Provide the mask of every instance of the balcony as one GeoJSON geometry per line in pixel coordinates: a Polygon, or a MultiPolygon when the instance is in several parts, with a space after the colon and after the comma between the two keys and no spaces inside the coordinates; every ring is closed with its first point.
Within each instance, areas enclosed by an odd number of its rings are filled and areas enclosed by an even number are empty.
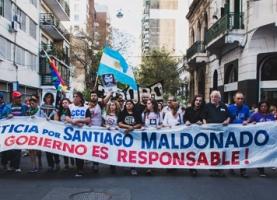
{"type": "Polygon", "coordinates": [[[203,41],[196,41],[187,51],[187,63],[191,69],[195,68],[200,67],[205,63],[206,63],[208,58],[207,55],[205,47],[205,42],[203,41]]]}
{"type": "Polygon", "coordinates": [[[244,37],[244,13],[227,13],[220,19],[207,31],[206,36],[206,46],[207,50],[217,52],[215,51],[220,52],[224,45],[228,44],[233,43],[237,41],[242,44],[244,37]]]}
{"type": "Polygon", "coordinates": [[[40,47],[40,53],[44,55],[43,49],[45,51],[46,51],[49,56],[54,56],[58,59],[60,60],[58,61],[64,62],[68,67],[70,64],[70,60],[68,56],[68,55],[65,54],[63,50],[60,49],[54,45],[49,45],[41,44],[40,47]]]}
{"type": "Polygon", "coordinates": [[[69,6],[67,2],[63,0],[44,0],[45,3],[57,17],[60,21],[70,21],[70,11],[69,6]]]}
{"type": "Polygon", "coordinates": [[[52,39],[59,40],[67,40],[69,43],[70,39],[70,35],[69,33],[61,23],[60,21],[56,19],[54,15],[51,13],[41,13],[40,16],[40,25],[41,29],[47,33],[52,39]]]}
{"type": "MultiPolygon", "coordinates": [[[[39,74],[41,77],[41,85],[53,85],[53,82],[50,70],[49,63],[44,55],[40,55],[39,60],[39,74]]],[[[68,86],[69,86],[70,80],[71,72],[70,68],[63,63],[62,63],[54,57],[50,56],[52,60],[57,68],[59,73],[66,84],[68,86]]]]}

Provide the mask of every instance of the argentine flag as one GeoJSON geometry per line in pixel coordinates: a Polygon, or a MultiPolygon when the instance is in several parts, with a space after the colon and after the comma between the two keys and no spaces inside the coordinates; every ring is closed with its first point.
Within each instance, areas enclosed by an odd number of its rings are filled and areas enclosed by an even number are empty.
{"type": "Polygon", "coordinates": [[[111,49],[106,46],[105,45],[104,51],[101,58],[100,64],[98,70],[98,75],[100,76],[104,74],[114,74],[114,75],[118,82],[121,82],[129,85],[135,90],[137,90],[137,86],[136,82],[134,78],[133,72],[131,67],[128,67],[128,65],[122,55],[117,51],[111,49]]]}

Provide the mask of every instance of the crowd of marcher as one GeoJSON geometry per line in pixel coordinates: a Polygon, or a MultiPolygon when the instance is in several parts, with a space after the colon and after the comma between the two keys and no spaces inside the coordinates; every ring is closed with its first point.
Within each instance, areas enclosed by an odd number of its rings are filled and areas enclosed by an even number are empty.
{"type": "MultiPolygon", "coordinates": [[[[38,95],[34,94],[24,103],[22,103],[22,93],[15,91],[12,94],[12,102],[8,104],[3,103],[3,95],[0,91],[0,117],[9,119],[15,116],[25,116],[45,118],[47,120],[54,120],[80,127],[85,126],[104,126],[109,130],[122,128],[126,134],[136,129],[147,130],[149,127],[153,129],[170,128],[181,125],[188,126],[195,124],[199,125],[211,123],[219,123],[226,127],[229,124],[239,124],[246,125],[250,123],[256,124],[262,122],[272,121],[276,120],[276,106],[271,106],[265,101],[259,102],[257,108],[254,104],[250,110],[248,106],[244,105],[244,93],[238,92],[233,96],[234,104],[227,105],[221,101],[221,95],[219,91],[212,91],[210,95],[210,102],[206,104],[202,94],[195,96],[190,105],[186,108],[181,109],[174,96],[170,96],[167,100],[167,104],[163,104],[150,97],[148,93],[142,93],[140,101],[136,103],[132,100],[124,100],[122,95],[113,96],[113,92],[110,92],[106,97],[99,101],[97,91],[90,91],[90,101],[86,104],[82,92],[74,92],[72,103],[68,98],[61,99],[57,110],[54,104],[54,97],[52,93],[46,93],[43,98],[43,102],[41,105],[38,95]]],[[[20,165],[20,160],[22,156],[30,156],[31,163],[29,173],[35,173],[42,169],[42,154],[41,150],[29,149],[21,156],[21,150],[15,149],[2,152],[1,163],[4,169],[17,172],[21,172],[20,165]]],[[[77,169],[76,177],[83,177],[84,164],[84,160],[77,158],[70,158],[63,155],[64,165],[64,171],[69,169],[69,161],[72,166],[76,165],[77,169]]],[[[50,152],[46,152],[46,156],[48,165],[47,171],[60,170],[60,156],[50,152]]],[[[225,175],[224,170],[214,169],[210,169],[210,175],[213,177],[217,176],[224,177],[225,175]]],[[[99,171],[99,162],[93,162],[92,169],[95,173],[99,171]]],[[[266,176],[264,168],[258,168],[259,175],[262,177],[266,176]]],[[[138,171],[133,167],[125,169],[130,171],[132,175],[136,175],[138,171]]],[[[240,169],[240,173],[242,177],[248,177],[246,169],[240,169]]],[[[191,176],[196,176],[199,172],[195,169],[190,169],[191,176]]],[[[110,168],[112,173],[116,173],[116,166],[111,164],[110,168]]],[[[149,167],[145,173],[151,175],[153,170],[149,167]]],[[[229,174],[235,174],[234,170],[230,169],[229,174]]],[[[174,169],[167,169],[168,173],[174,169]]],[[[272,168],[277,171],[277,166],[272,168]]]]}

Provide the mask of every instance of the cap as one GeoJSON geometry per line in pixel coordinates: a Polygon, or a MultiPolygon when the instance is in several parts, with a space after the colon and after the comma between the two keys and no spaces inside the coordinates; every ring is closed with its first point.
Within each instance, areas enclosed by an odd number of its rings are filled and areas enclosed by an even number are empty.
{"type": "Polygon", "coordinates": [[[3,98],[3,94],[4,93],[0,92],[0,98],[3,98]]]}
{"type": "Polygon", "coordinates": [[[16,91],[15,90],[12,94],[12,98],[15,98],[23,96],[22,95],[20,92],[16,91]]]}

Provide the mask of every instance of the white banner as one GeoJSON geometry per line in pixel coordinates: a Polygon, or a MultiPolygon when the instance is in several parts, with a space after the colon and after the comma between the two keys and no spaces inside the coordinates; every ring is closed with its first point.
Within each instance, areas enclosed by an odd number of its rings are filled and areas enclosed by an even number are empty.
{"type": "Polygon", "coordinates": [[[269,122],[259,123],[255,125],[250,124],[246,126],[238,125],[233,125],[223,126],[220,124],[215,124],[183,126],[179,126],[175,128],[149,129],[146,131],[136,130],[128,134],[124,134],[122,129],[118,131],[114,130],[110,131],[101,127],[90,127],[86,126],[81,128],[55,121],[47,121],[41,118],[19,117],[6,120],[0,120],[0,151],[12,149],[38,149],[72,157],[77,157],[82,159],[95,161],[111,165],[137,167],[164,168],[178,168],[217,169],[266,167],[277,166],[277,123],[273,122],[269,122]]]}

